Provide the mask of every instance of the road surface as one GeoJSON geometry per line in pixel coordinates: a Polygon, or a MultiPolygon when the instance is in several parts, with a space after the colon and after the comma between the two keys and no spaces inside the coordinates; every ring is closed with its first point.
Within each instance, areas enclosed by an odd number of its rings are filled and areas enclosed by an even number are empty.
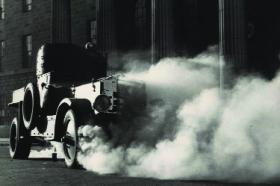
{"type": "MultiPolygon", "coordinates": [[[[81,186],[85,185],[102,186],[212,186],[235,185],[255,185],[253,184],[236,184],[215,182],[197,181],[173,180],[162,180],[143,178],[138,178],[124,177],[116,175],[98,175],[94,173],[84,170],[79,170],[69,169],[64,166],[63,160],[54,161],[50,158],[39,158],[38,155],[33,153],[33,157],[38,157],[27,160],[10,160],[8,153],[8,147],[3,144],[0,148],[0,186],[18,185],[21,186],[33,186],[31,185],[38,186],[42,185],[44,186],[53,185],[57,186],[70,185],[76,186],[77,185],[81,186]]],[[[280,185],[278,184],[269,184],[272,185],[280,185]]],[[[264,185],[263,183],[258,185],[264,185]]]]}

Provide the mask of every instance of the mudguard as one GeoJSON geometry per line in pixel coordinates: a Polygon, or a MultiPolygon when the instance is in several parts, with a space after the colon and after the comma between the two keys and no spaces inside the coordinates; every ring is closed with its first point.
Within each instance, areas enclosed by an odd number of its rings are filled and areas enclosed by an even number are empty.
{"type": "Polygon", "coordinates": [[[92,119],[94,115],[94,111],[92,109],[90,101],[86,99],[85,99],[66,98],[62,100],[59,105],[56,112],[55,131],[55,141],[60,141],[61,138],[64,134],[65,130],[62,124],[63,122],[64,116],[66,112],[70,109],[71,109],[75,112],[78,125],[82,125],[86,124],[92,119]]]}

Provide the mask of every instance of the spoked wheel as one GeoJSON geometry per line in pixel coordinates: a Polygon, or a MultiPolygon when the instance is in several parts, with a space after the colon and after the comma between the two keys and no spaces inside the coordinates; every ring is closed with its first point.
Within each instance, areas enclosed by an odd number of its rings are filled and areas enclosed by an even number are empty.
{"type": "Polygon", "coordinates": [[[77,122],[75,114],[73,110],[71,109],[69,109],[66,113],[63,121],[63,125],[65,128],[65,133],[63,137],[62,138],[63,149],[65,161],[66,166],[70,168],[75,168],[79,167],[79,165],[77,161],[78,141],[77,130],[77,122]]]}
{"type": "Polygon", "coordinates": [[[25,131],[25,128],[20,126],[20,123],[19,123],[17,118],[14,118],[11,124],[10,131],[9,142],[10,140],[9,147],[10,157],[13,159],[27,159],[30,153],[31,145],[30,134],[29,136],[27,131],[25,131]]]}

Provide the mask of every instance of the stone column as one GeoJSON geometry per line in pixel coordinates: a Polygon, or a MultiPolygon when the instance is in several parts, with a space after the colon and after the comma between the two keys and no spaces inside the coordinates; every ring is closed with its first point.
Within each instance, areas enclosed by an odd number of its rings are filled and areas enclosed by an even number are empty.
{"type": "Polygon", "coordinates": [[[52,0],[52,42],[55,43],[70,43],[71,41],[71,1],[69,0],[52,0]]]}
{"type": "Polygon", "coordinates": [[[151,62],[152,64],[155,63],[155,53],[156,49],[155,44],[156,43],[155,38],[155,6],[156,0],[151,0],[151,62]]]}
{"type": "Polygon", "coordinates": [[[174,33],[173,28],[174,30],[173,23],[173,1],[171,0],[152,0],[151,3],[152,3],[151,7],[152,31],[151,36],[152,34],[152,47],[151,47],[153,57],[152,58],[152,62],[156,62],[160,58],[173,55],[174,51],[174,33]]]}
{"type": "Polygon", "coordinates": [[[106,53],[114,51],[115,47],[116,38],[115,37],[115,21],[114,12],[115,14],[114,5],[114,0],[97,0],[97,45],[100,50],[104,53],[106,53]]]}
{"type": "Polygon", "coordinates": [[[226,68],[230,68],[234,72],[239,72],[246,67],[247,60],[246,41],[247,36],[246,33],[245,9],[245,0],[219,0],[219,9],[220,29],[219,34],[220,32],[219,40],[220,54],[221,60],[225,62],[226,68]]]}

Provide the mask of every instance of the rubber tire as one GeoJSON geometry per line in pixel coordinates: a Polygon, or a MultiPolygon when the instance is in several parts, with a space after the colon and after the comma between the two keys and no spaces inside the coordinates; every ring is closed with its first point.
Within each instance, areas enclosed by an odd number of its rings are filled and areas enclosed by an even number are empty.
{"type": "Polygon", "coordinates": [[[17,117],[15,117],[12,121],[10,129],[10,133],[9,138],[10,138],[9,142],[9,149],[10,157],[13,159],[27,159],[30,153],[31,147],[31,141],[30,136],[23,126],[20,126],[20,124],[18,121],[17,117]]]}
{"type": "Polygon", "coordinates": [[[22,111],[23,121],[24,125],[27,130],[31,130],[35,128],[39,120],[40,104],[39,92],[38,89],[35,84],[31,83],[30,83],[25,87],[24,96],[24,97],[22,105],[22,111]]]}
{"type": "Polygon", "coordinates": [[[69,151],[67,151],[67,146],[66,142],[62,142],[63,151],[65,160],[65,165],[69,168],[79,168],[81,167],[78,162],[77,160],[78,148],[78,137],[77,132],[78,126],[77,119],[76,115],[72,109],[68,109],[65,113],[63,121],[63,126],[65,130],[64,135],[65,137],[67,133],[67,128],[70,122],[72,122],[74,131],[72,132],[74,132],[71,137],[72,137],[74,141],[74,145],[71,150],[73,150],[74,153],[72,154],[72,158],[70,154],[69,156],[69,151]]]}

